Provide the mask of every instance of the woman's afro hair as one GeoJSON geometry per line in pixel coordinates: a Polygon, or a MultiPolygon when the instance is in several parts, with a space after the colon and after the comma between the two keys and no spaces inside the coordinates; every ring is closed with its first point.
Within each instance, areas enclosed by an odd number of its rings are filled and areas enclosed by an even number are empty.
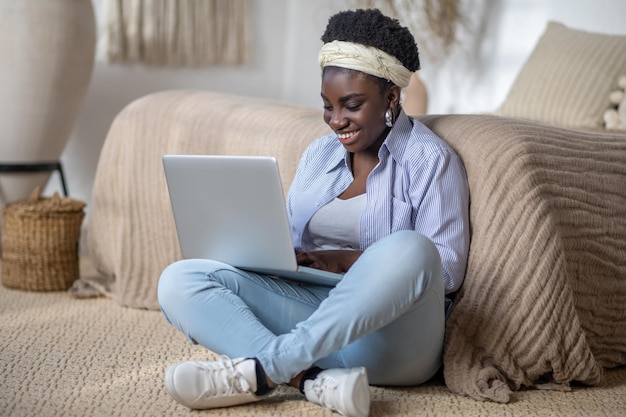
{"type": "Polygon", "coordinates": [[[418,48],[413,36],[408,28],[401,26],[398,20],[384,15],[377,9],[359,9],[340,12],[330,17],[325,31],[321,38],[325,44],[336,40],[356,43],[380,49],[395,57],[410,71],[417,71],[420,67],[418,48]]]}

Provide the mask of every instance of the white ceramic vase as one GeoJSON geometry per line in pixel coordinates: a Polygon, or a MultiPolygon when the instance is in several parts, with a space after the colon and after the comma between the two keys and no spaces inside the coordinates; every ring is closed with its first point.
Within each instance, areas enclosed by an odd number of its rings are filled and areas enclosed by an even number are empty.
{"type": "MultiPolygon", "coordinates": [[[[91,0],[0,0],[0,135],[0,164],[58,161],[72,133],[76,119],[86,94],[93,71],[96,39],[95,15],[91,0]]],[[[28,196],[36,186],[44,187],[49,177],[49,173],[26,174],[0,173],[0,205],[28,196]]]]}

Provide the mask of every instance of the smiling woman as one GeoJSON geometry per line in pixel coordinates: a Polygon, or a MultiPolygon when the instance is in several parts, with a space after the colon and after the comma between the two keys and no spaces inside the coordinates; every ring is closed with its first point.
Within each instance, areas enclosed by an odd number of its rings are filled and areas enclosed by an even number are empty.
{"type": "Polygon", "coordinates": [[[452,304],[444,295],[454,293],[461,286],[466,266],[469,243],[467,178],[461,160],[453,150],[423,124],[407,116],[400,103],[401,92],[419,66],[418,48],[409,30],[376,9],[340,12],[329,19],[318,61],[323,69],[321,95],[324,105],[324,119],[333,132],[317,139],[304,151],[287,197],[287,208],[293,244],[301,265],[345,274],[335,288],[299,284],[249,272],[212,260],[182,260],[171,265],[162,272],[158,290],[160,306],[167,320],[190,339],[223,356],[217,362],[184,362],[172,365],[165,374],[165,387],[176,401],[191,408],[213,408],[260,401],[279,384],[288,384],[300,390],[309,401],[348,416],[367,416],[370,406],[369,383],[384,385],[417,385],[430,379],[441,366],[446,309],[452,304]]]}
{"type": "Polygon", "coordinates": [[[376,77],[354,70],[330,66],[324,69],[322,77],[322,97],[324,104],[324,120],[337,135],[338,140],[349,153],[350,162],[354,179],[350,185],[340,194],[339,198],[348,199],[366,193],[366,182],[370,173],[379,162],[378,152],[393,124],[390,122],[396,118],[399,111],[400,88],[396,84],[386,83],[382,89],[376,77]]]}

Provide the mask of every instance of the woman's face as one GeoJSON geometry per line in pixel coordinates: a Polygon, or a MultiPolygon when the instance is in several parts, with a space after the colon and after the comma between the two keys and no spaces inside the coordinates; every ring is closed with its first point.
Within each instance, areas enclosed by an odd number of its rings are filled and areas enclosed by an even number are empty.
{"type": "Polygon", "coordinates": [[[392,108],[396,108],[399,95],[396,99],[396,89],[390,88],[386,92],[382,92],[375,78],[359,71],[348,70],[335,67],[326,67],[322,77],[321,95],[324,106],[324,120],[337,134],[340,141],[348,152],[368,152],[376,155],[389,130],[385,123],[385,111],[390,107],[390,103],[394,101],[392,108]]]}

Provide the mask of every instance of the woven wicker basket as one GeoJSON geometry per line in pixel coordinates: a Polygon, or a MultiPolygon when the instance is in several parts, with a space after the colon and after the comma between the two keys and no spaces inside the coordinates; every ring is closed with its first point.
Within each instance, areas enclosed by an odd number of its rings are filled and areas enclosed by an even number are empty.
{"type": "Polygon", "coordinates": [[[4,286],[11,288],[32,291],[66,291],[79,276],[78,245],[84,213],[85,202],[74,199],[60,196],[56,193],[50,198],[41,198],[39,186],[28,198],[7,204],[2,211],[2,259],[1,279],[4,286]]]}

